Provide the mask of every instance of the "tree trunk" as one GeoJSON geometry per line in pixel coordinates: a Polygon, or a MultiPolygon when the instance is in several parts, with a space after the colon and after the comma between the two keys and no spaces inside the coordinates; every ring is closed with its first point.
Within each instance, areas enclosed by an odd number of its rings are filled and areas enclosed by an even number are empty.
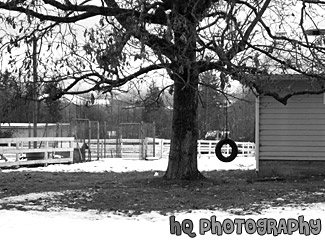
{"type": "Polygon", "coordinates": [[[177,48],[175,55],[174,64],[170,75],[174,82],[174,95],[173,114],[171,138],[171,142],[168,166],[165,176],[168,179],[185,179],[192,180],[199,179],[203,177],[198,170],[197,163],[198,118],[198,84],[199,74],[196,59],[196,36],[197,18],[193,17],[194,6],[192,1],[175,2],[174,14],[171,18],[171,25],[173,29],[175,45],[177,48]],[[186,7],[183,6],[185,3],[186,7]]]}
{"type": "Polygon", "coordinates": [[[174,100],[173,115],[171,139],[168,167],[165,176],[168,179],[182,179],[195,180],[203,177],[198,170],[197,163],[197,151],[198,129],[198,76],[195,71],[186,72],[190,70],[185,70],[185,75],[175,80],[174,87],[174,100]]]}

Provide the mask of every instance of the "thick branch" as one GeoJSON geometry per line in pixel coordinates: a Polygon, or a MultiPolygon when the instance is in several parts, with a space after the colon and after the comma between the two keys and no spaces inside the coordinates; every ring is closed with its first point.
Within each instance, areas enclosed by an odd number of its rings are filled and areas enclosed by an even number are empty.
{"type": "MultiPolygon", "coordinates": [[[[41,20],[42,21],[51,21],[63,23],[72,23],[92,17],[97,15],[101,15],[103,13],[99,10],[95,10],[79,14],[80,15],[70,16],[72,17],[64,16],[58,16],[43,14],[27,8],[8,3],[0,2],[0,9],[2,9],[24,13],[28,16],[32,16],[37,18],[41,20]]],[[[105,11],[106,16],[113,16],[117,14],[117,13],[121,14],[125,12],[120,9],[107,9],[106,13],[105,11]]]]}
{"type": "MultiPolygon", "coordinates": [[[[130,33],[135,36],[135,37],[141,41],[145,40],[145,44],[147,45],[155,51],[155,53],[160,53],[164,55],[170,59],[173,60],[174,54],[176,49],[175,48],[173,44],[164,39],[158,37],[152,34],[151,34],[143,28],[135,28],[134,24],[137,24],[135,23],[130,23],[126,17],[125,19],[126,16],[117,15],[115,17],[120,24],[130,33]]],[[[118,8],[118,4],[113,0],[105,0],[105,3],[109,6],[113,8],[118,8]]]]}
{"type": "Polygon", "coordinates": [[[57,82],[68,79],[73,79],[73,82],[69,84],[69,86],[64,89],[60,95],[61,96],[65,94],[80,94],[90,92],[88,91],[101,90],[105,92],[103,93],[111,91],[114,88],[119,87],[134,79],[139,77],[151,71],[168,68],[171,64],[155,64],[140,69],[132,74],[123,78],[117,79],[110,79],[96,72],[89,73],[78,76],[70,77],[65,77],[55,81],[57,82]],[[91,80],[94,84],[92,87],[85,90],[79,91],[72,91],[75,86],[84,80],[91,80]],[[97,79],[98,80],[94,80],[94,78],[97,79]]]}
{"type": "MultiPolygon", "coordinates": [[[[140,69],[132,74],[123,78],[115,80],[109,79],[104,78],[106,77],[102,77],[101,82],[97,84],[98,87],[107,84],[106,89],[103,89],[107,92],[111,90],[115,87],[119,87],[136,78],[149,72],[156,70],[169,68],[170,64],[154,64],[140,69]]],[[[101,89],[105,87],[102,86],[101,88],[101,89]]]]}
{"type": "Polygon", "coordinates": [[[2,9],[24,13],[29,16],[35,17],[43,21],[53,21],[63,23],[72,23],[92,17],[97,16],[119,16],[125,18],[133,16],[140,16],[140,14],[133,10],[129,9],[125,9],[121,8],[117,5],[114,7],[101,7],[93,5],[77,5],[66,3],[68,4],[63,4],[57,1],[51,0],[44,0],[45,3],[50,5],[54,7],[59,10],[67,12],[74,12],[76,15],[70,17],[66,16],[58,16],[40,13],[26,7],[22,7],[18,5],[15,1],[6,3],[0,1],[0,9],[2,9]]]}

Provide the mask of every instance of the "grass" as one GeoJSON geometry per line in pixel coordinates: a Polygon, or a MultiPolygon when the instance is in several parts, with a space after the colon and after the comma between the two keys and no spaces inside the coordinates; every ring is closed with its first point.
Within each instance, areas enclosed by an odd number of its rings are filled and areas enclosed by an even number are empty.
{"type": "Polygon", "coordinates": [[[272,206],[302,205],[312,203],[325,202],[325,177],[296,178],[261,180],[256,177],[254,171],[232,170],[234,171],[216,171],[202,172],[206,179],[194,181],[167,180],[160,176],[165,172],[158,172],[160,177],[155,176],[153,171],[118,173],[111,172],[97,173],[79,172],[75,173],[53,172],[16,172],[0,173],[0,199],[32,193],[51,192],[61,193],[49,198],[40,197],[32,200],[27,200],[22,203],[13,201],[0,203],[0,209],[9,209],[18,208],[22,210],[28,210],[33,206],[41,206],[40,211],[47,211],[51,208],[72,208],[84,210],[90,210],[124,212],[132,215],[152,211],[157,211],[163,214],[178,211],[191,211],[195,209],[219,209],[231,211],[237,214],[259,213],[262,209],[272,206]]]}

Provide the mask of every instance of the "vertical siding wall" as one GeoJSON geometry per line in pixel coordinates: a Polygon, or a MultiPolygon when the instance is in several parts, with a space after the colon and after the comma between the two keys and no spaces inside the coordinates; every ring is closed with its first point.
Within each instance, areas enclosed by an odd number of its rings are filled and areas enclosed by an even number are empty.
{"type": "Polygon", "coordinates": [[[306,95],[290,98],[287,105],[282,104],[270,97],[260,97],[259,117],[259,160],[289,160],[302,161],[310,160],[314,161],[321,160],[325,161],[325,108],[323,95],[315,95],[309,96],[306,95]]]}

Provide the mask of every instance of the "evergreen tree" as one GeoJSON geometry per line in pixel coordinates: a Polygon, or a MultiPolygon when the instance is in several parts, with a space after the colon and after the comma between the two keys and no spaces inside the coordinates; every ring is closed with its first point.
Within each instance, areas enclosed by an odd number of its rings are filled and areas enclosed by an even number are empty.
{"type": "Polygon", "coordinates": [[[153,82],[149,87],[146,95],[143,101],[143,104],[144,108],[142,114],[142,119],[144,122],[151,123],[155,122],[156,130],[156,136],[160,138],[168,138],[169,136],[170,124],[170,120],[167,108],[166,109],[165,103],[163,99],[163,94],[160,89],[161,88],[157,87],[153,82]]]}

